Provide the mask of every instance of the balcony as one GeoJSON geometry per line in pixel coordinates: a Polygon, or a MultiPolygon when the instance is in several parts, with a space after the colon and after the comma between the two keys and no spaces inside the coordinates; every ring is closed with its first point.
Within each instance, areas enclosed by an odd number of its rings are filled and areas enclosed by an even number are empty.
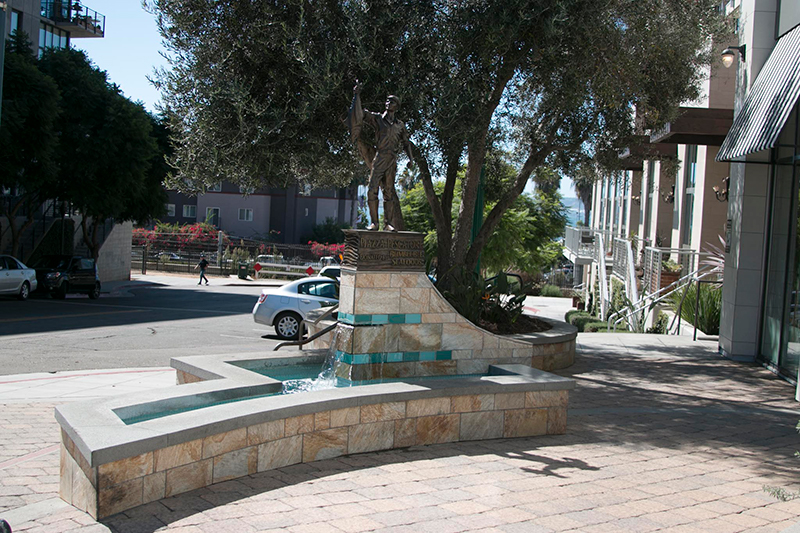
{"type": "Polygon", "coordinates": [[[583,228],[567,227],[565,237],[565,250],[564,255],[574,264],[591,264],[595,255],[595,231],[588,228],[583,228]]]}
{"type": "Polygon", "coordinates": [[[41,0],[41,10],[40,15],[52,21],[56,27],[70,32],[70,38],[104,38],[105,26],[105,16],[77,2],[54,0],[41,0]]]}
{"type": "Polygon", "coordinates": [[[720,146],[731,127],[733,122],[733,109],[720,109],[681,107],[679,116],[660,129],[651,132],[649,143],[666,143],[720,146]]]}
{"type": "Polygon", "coordinates": [[[674,141],[664,142],[650,142],[650,137],[646,136],[637,136],[635,139],[636,143],[620,151],[618,155],[622,170],[630,170],[639,171],[643,170],[643,160],[649,160],[656,159],[667,156],[677,156],[677,146],[674,141]]]}

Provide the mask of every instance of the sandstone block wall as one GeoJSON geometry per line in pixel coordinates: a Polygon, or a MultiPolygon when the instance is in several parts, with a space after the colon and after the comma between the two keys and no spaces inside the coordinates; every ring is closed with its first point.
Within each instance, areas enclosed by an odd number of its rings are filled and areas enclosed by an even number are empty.
{"type": "Polygon", "coordinates": [[[350,454],[439,443],[565,433],[569,390],[555,390],[454,396],[379,403],[331,410],[274,420],[208,436],[92,467],[66,433],[62,431],[60,495],[67,502],[99,519],[154,501],[217,483],[277,468],[350,454]]]}

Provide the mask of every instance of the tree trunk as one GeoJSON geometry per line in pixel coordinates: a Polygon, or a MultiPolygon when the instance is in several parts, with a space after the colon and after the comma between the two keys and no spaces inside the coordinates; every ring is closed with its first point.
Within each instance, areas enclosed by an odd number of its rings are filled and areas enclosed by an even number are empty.
{"type": "MultiPolygon", "coordinates": [[[[5,216],[9,223],[9,228],[12,237],[11,250],[11,255],[20,259],[19,255],[20,237],[34,222],[33,215],[33,209],[30,209],[26,221],[22,226],[18,227],[16,219],[18,213],[24,203],[32,204],[36,202],[36,196],[21,195],[15,205],[10,205],[8,210],[4,209],[0,211],[0,215],[5,216]]],[[[4,208],[6,203],[2,203],[4,208]]]]}
{"type": "Polygon", "coordinates": [[[578,188],[577,191],[579,199],[583,205],[584,209],[584,224],[587,228],[589,225],[590,215],[591,211],[592,189],[590,188],[587,190],[582,188],[578,188]]]}
{"type": "Polygon", "coordinates": [[[90,224],[91,224],[91,228],[87,227],[87,220],[88,216],[84,215],[81,221],[81,225],[84,243],[85,243],[90,252],[92,259],[97,260],[99,256],[99,247],[97,242],[98,230],[100,222],[100,217],[92,217],[90,224]]]}
{"type": "Polygon", "coordinates": [[[481,134],[478,138],[468,143],[467,169],[462,188],[461,204],[458,215],[452,249],[453,260],[455,264],[464,264],[468,250],[471,246],[472,228],[475,207],[480,179],[480,172],[485,160],[486,148],[486,134],[481,134]]]}
{"type": "Polygon", "coordinates": [[[486,217],[474,241],[465,255],[463,262],[466,269],[472,270],[476,268],[480,253],[490,238],[505,212],[509,209],[515,200],[522,194],[531,174],[536,167],[544,163],[551,150],[549,145],[539,150],[534,150],[525,161],[512,186],[500,199],[486,217]]]}

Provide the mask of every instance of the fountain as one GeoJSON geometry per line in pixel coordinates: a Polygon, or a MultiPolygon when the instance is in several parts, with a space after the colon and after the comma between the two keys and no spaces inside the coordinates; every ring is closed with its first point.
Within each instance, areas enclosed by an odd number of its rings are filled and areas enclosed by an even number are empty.
{"type": "Polygon", "coordinates": [[[239,355],[182,357],[171,360],[181,386],[90,402],[72,403],[56,407],[56,417],[62,428],[60,495],[64,500],[98,518],[212,484],[294,464],[358,453],[448,442],[532,436],[565,433],[568,396],[575,382],[541,370],[566,367],[573,361],[575,332],[563,326],[526,338],[507,338],[485,332],[458,315],[433,287],[423,271],[421,234],[349,231],[347,237],[337,327],[318,348],[290,356],[239,355]],[[323,377],[310,387],[308,378],[323,377]]]}

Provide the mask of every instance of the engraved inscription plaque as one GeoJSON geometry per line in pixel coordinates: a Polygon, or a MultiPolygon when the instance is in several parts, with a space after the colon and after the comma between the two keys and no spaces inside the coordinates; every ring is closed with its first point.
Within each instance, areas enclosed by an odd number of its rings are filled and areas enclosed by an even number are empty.
{"type": "Polygon", "coordinates": [[[359,230],[345,230],[345,249],[343,261],[343,266],[360,270],[403,271],[425,271],[425,262],[423,234],[414,232],[390,232],[359,230]]]}

